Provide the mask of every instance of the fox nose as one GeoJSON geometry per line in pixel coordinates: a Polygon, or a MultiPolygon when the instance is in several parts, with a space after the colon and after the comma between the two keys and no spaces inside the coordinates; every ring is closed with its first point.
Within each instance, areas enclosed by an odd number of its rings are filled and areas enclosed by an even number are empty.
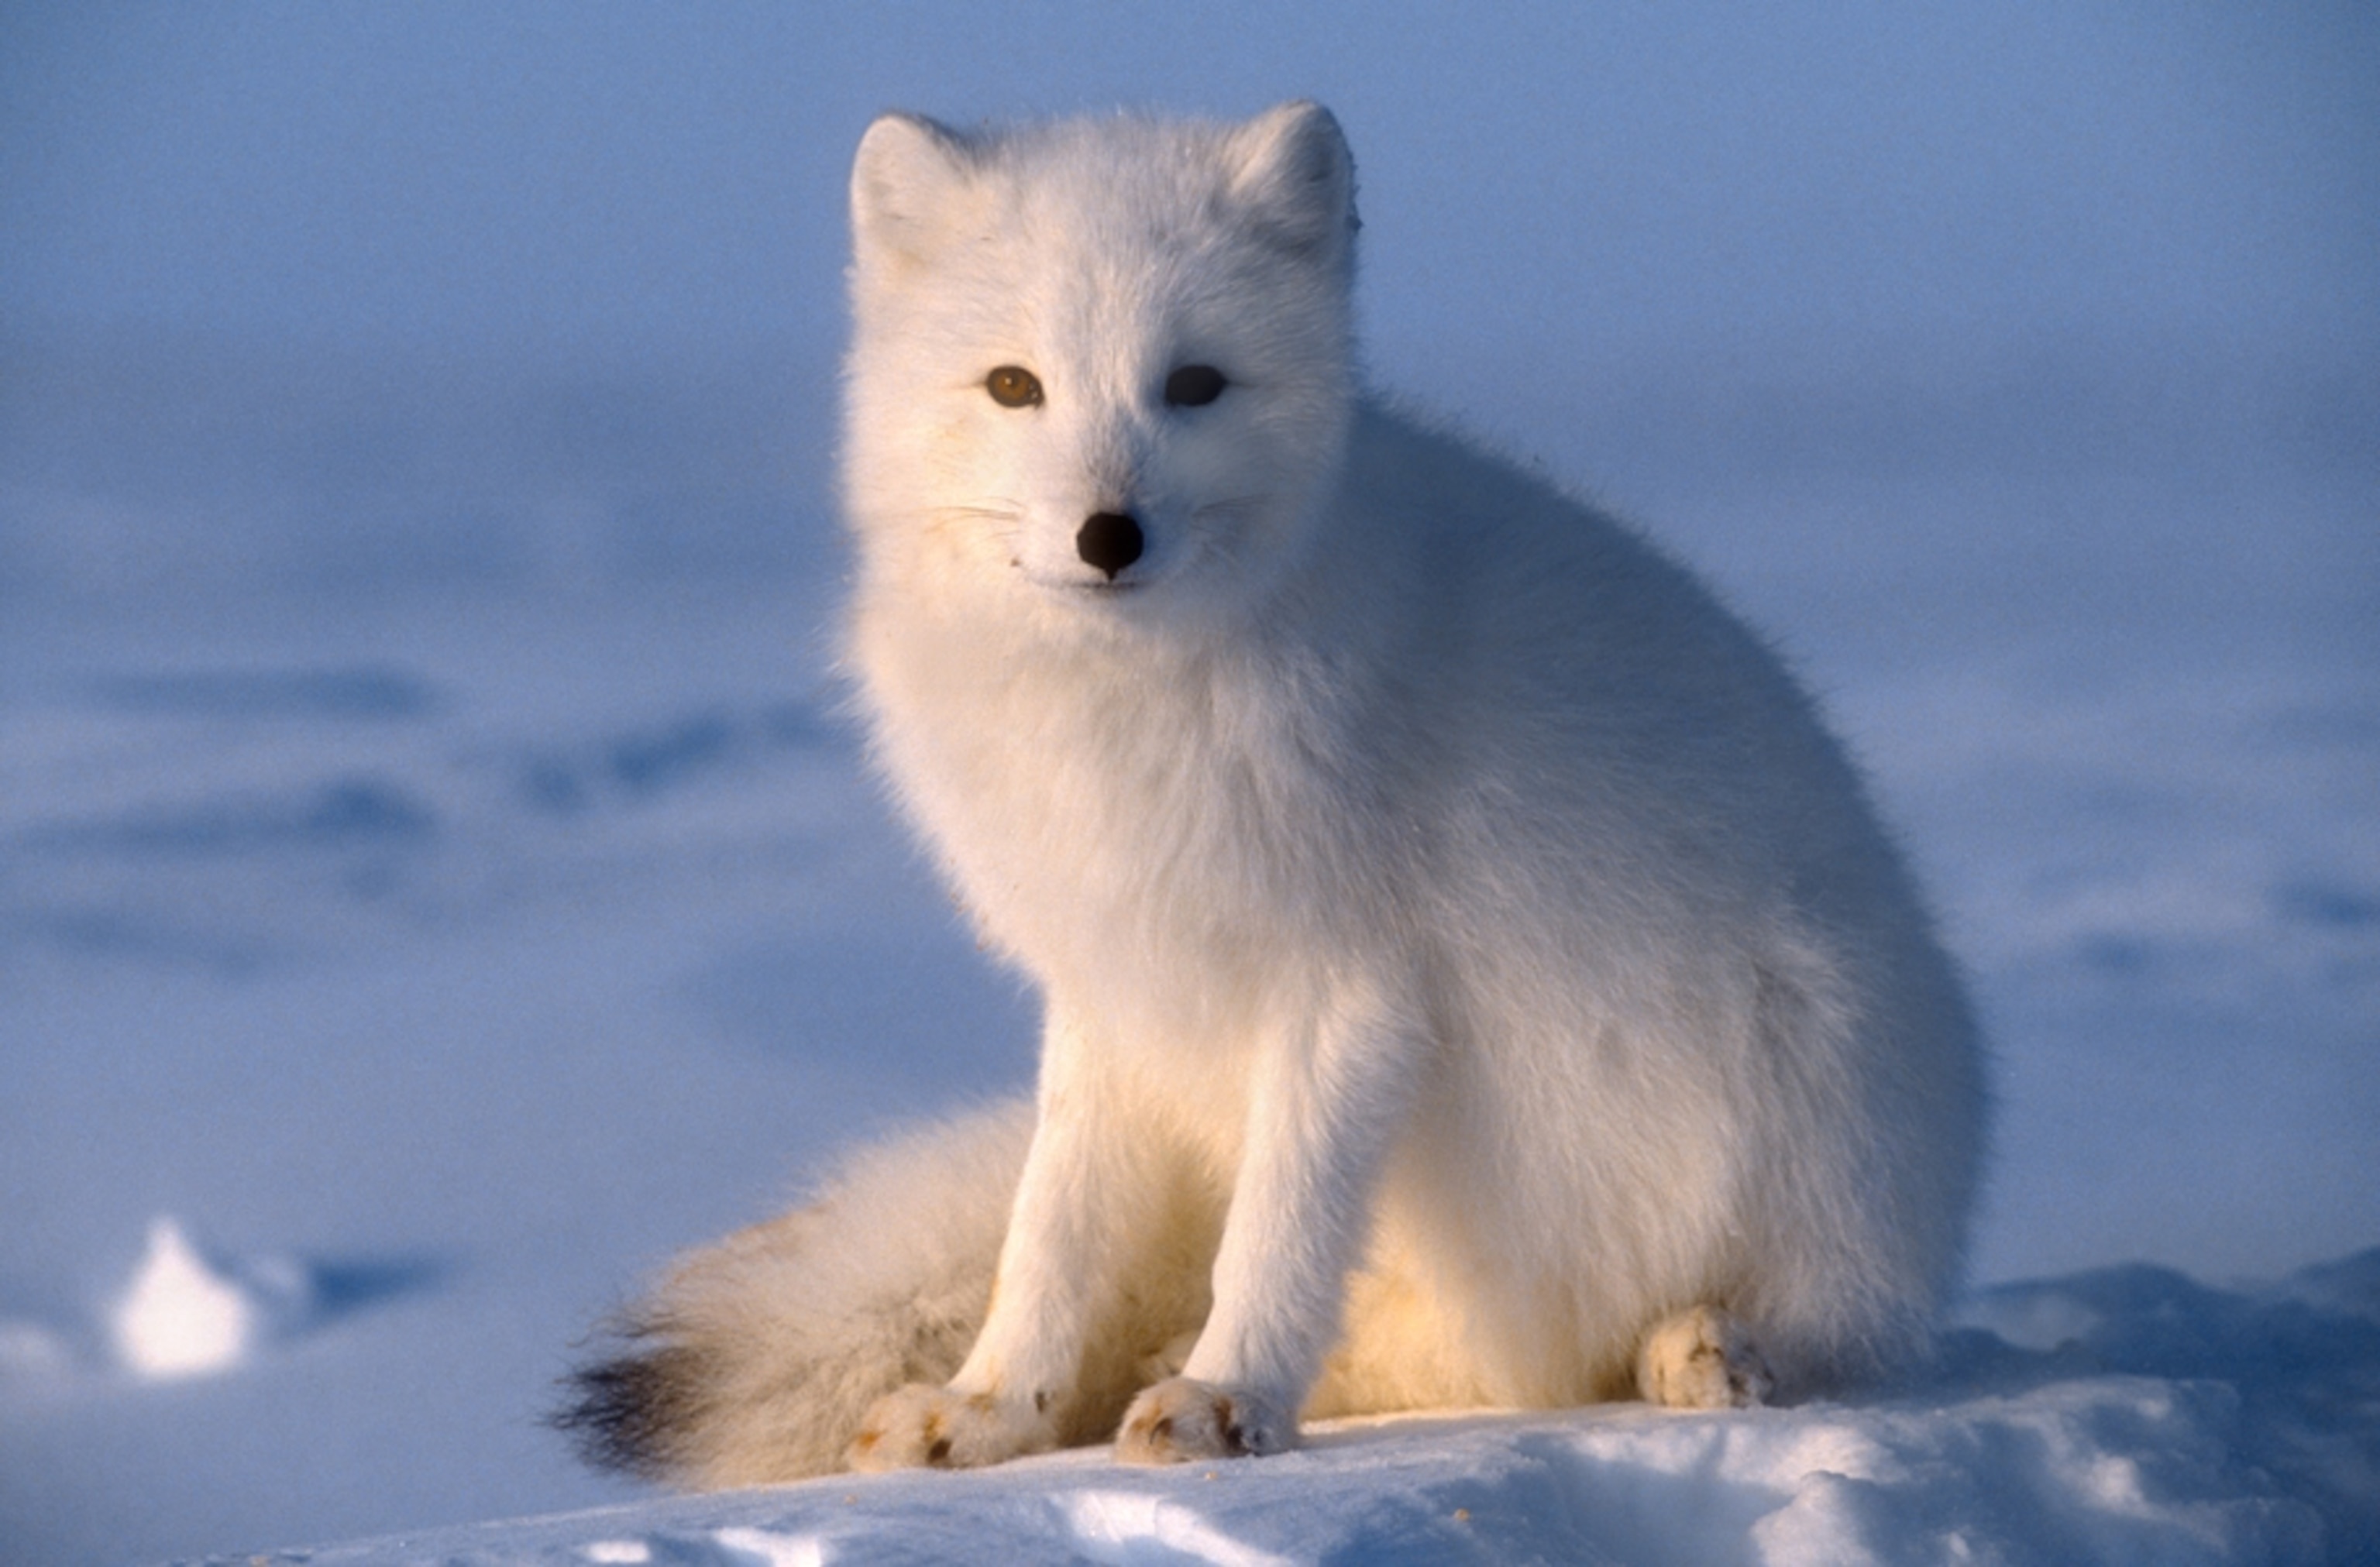
{"type": "Polygon", "coordinates": [[[1144,537],[1138,523],[1128,514],[1103,512],[1090,516],[1076,534],[1077,553],[1083,561],[1104,573],[1110,581],[1141,556],[1144,549],[1144,537]]]}

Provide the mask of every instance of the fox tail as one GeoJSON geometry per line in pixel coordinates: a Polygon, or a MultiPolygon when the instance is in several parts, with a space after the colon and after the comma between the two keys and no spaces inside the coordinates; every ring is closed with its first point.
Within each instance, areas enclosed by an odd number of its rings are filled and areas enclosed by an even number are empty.
{"type": "Polygon", "coordinates": [[[929,1125],[856,1152],[808,1205],[679,1258],[656,1290],[613,1323],[614,1352],[567,1378],[570,1401],[551,1417],[589,1463],[698,1490],[783,1482],[842,1469],[844,1451],[874,1402],[908,1382],[943,1383],[954,1374],[983,1324],[1009,1211],[1033,1127],[1032,1106],[1016,1100],[929,1125]]]}

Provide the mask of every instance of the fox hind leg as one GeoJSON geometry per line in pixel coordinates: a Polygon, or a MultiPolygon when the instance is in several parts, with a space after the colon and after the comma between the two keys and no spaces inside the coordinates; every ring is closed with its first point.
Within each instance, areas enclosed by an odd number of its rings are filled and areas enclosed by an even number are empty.
{"type": "Polygon", "coordinates": [[[1637,1356],[1636,1378],[1639,1393],[1649,1403],[1677,1409],[1749,1408],[1766,1403],[1774,1389],[1774,1378],[1744,1323],[1718,1307],[1703,1304],[1658,1322],[1645,1336],[1637,1356]]]}

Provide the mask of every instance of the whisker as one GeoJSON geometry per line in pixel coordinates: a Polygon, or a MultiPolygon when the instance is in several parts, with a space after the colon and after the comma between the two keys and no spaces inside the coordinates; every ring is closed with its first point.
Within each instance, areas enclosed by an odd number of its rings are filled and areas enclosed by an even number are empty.
{"type": "Polygon", "coordinates": [[[1194,520],[1212,515],[1226,515],[1251,510],[1262,504],[1267,497],[1261,494],[1250,494],[1241,496],[1228,497],[1204,503],[1193,508],[1189,515],[1194,520]]]}
{"type": "Polygon", "coordinates": [[[1022,526],[1023,504],[994,496],[989,504],[953,504],[925,508],[924,518],[928,530],[935,533],[953,532],[967,529],[988,533],[1002,541],[1012,541],[1022,526]]]}

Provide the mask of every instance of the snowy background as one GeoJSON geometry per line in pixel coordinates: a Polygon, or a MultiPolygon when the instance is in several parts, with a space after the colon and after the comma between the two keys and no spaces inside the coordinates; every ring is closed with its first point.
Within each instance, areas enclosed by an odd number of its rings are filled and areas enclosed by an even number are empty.
{"type": "Polygon", "coordinates": [[[2304,1559],[2380,1549],[2380,17],[2353,4],[2134,10],[2042,2],[1931,17],[1903,6],[6,6],[0,19],[0,1562],[129,1563],[636,1502],[593,1520],[430,1537],[418,1549],[491,1560],[838,1562],[978,1549],[1116,1561],[1308,1559],[1814,1560],[2304,1559]],[[1026,1080],[1031,1005],[974,952],[858,770],[826,657],[842,564],[830,505],[845,160],[869,115],[898,104],[956,119],[1135,104],[1235,115],[1297,94],[1333,105],[1360,162],[1374,376],[1636,516],[1718,580],[1825,692],[1934,887],[1999,1051],[1999,1158],[1975,1257],[1976,1296],[1937,1384],[1885,1401],[1751,1416],[1484,1417],[1336,1432],[1306,1454],[1201,1477],[1125,1476],[1086,1459],[720,1501],[662,1502],[580,1469],[538,1421],[589,1327],[673,1250],[764,1214],[846,1139],[1026,1080]]]}

